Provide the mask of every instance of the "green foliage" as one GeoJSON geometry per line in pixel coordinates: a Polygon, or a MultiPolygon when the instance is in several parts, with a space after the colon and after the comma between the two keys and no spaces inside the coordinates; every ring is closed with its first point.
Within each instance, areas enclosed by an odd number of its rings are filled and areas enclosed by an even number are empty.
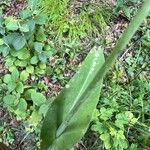
{"type": "Polygon", "coordinates": [[[107,25],[106,24],[107,20],[108,22],[109,14],[101,7],[102,5],[98,3],[87,2],[90,3],[87,5],[83,3],[82,5],[83,9],[80,8],[81,6],[79,8],[75,8],[74,3],[73,4],[71,3],[67,0],[59,0],[55,1],[51,0],[39,0],[39,8],[40,6],[42,12],[49,16],[49,24],[50,30],[56,31],[56,37],[60,39],[61,38],[63,37],[68,38],[71,40],[81,37],[85,37],[85,36],[93,33],[93,32],[98,35],[103,32],[107,25]]]}
{"type": "Polygon", "coordinates": [[[149,44],[146,42],[149,38],[149,30],[146,29],[145,32],[142,27],[143,35],[141,42],[133,48],[136,49],[133,56],[129,53],[126,57],[124,61],[121,60],[117,62],[115,66],[112,70],[112,74],[107,77],[105,81],[105,86],[103,90],[96,110],[93,116],[93,124],[91,129],[97,133],[101,140],[101,146],[110,149],[132,149],[136,150],[141,149],[148,149],[149,145],[149,122],[148,117],[150,106],[149,100],[150,82],[150,77],[145,75],[148,73],[148,66],[150,59],[147,54],[147,52],[149,49],[149,44]],[[120,130],[123,138],[116,138],[120,130]],[[108,138],[102,139],[101,135],[106,134],[108,138]]]}
{"type": "Polygon", "coordinates": [[[101,106],[99,111],[96,112],[95,123],[92,127],[92,130],[97,132],[100,134],[100,138],[103,142],[105,146],[106,149],[111,149],[109,148],[122,150],[125,149],[129,149],[127,140],[128,141],[125,136],[125,127],[128,128],[126,127],[132,128],[137,121],[138,119],[133,116],[132,112],[125,110],[121,110],[123,106],[119,108],[119,104],[113,99],[113,100],[111,99],[109,100],[106,98],[101,106]]]}
{"type": "MultiPolygon", "coordinates": [[[[5,126],[1,127],[0,128],[0,140],[1,142],[1,135],[4,135],[7,142],[12,144],[14,141],[14,137],[12,132],[11,129],[10,129],[7,127],[3,127],[5,126]]],[[[10,148],[0,142],[0,146],[2,148],[6,148],[3,150],[10,150],[10,148]]],[[[7,145],[8,145],[8,144],[7,143],[7,145]]]]}
{"type": "MultiPolygon", "coordinates": [[[[18,70],[15,70],[10,74],[6,74],[3,79],[7,86],[8,92],[6,96],[5,95],[3,99],[4,105],[5,107],[9,108],[10,111],[14,112],[19,120],[22,119],[26,119],[27,115],[27,105],[28,105],[26,100],[31,101],[33,102],[33,106],[34,108],[37,112],[38,114],[38,111],[42,105],[46,103],[46,99],[44,95],[35,91],[34,89],[32,90],[31,90],[26,87],[25,86],[23,82],[24,81],[28,79],[29,73],[25,72],[27,71],[23,71],[20,73],[19,74],[18,70]],[[27,98],[26,94],[29,90],[30,91],[29,95],[27,98]]],[[[40,109],[40,119],[35,123],[34,121],[34,125],[37,125],[38,121],[40,121],[42,117],[43,112],[40,109]]],[[[30,121],[35,118],[33,117],[30,121]]],[[[45,111],[44,112],[45,114],[45,111]]]]}
{"type": "Polygon", "coordinates": [[[45,69],[47,68],[41,68],[37,66],[43,63],[47,64],[46,63],[49,57],[53,55],[53,51],[50,50],[54,49],[50,46],[45,33],[44,25],[47,19],[42,15],[44,14],[38,14],[38,12],[33,12],[29,9],[27,9],[20,12],[20,19],[15,19],[12,17],[1,18],[2,22],[1,23],[1,27],[5,34],[1,33],[0,46],[1,47],[0,51],[5,58],[5,66],[8,67],[10,72],[11,72],[16,68],[22,69],[23,70],[22,74],[21,75],[23,79],[21,80],[25,81],[29,75],[27,75],[27,73],[32,74],[43,74],[45,69]],[[23,71],[28,70],[28,72],[23,71]]]}
{"type": "Polygon", "coordinates": [[[150,105],[146,98],[146,96],[148,93],[150,85],[149,84],[146,80],[146,79],[141,78],[140,80],[138,79],[131,83],[125,86],[118,83],[118,79],[113,79],[106,88],[109,89],[107,93],[105,91],[106,89],[103,91],[98,105],[97,112],[96,110],[93,117],[94,123],[92,126],[92,130],[97,132],[99,134],[100,138],[105,146],[106,149],[129,149],[133,146],[131,145],[136,145],[138,148],[135,149],[148,149],[146,148],[150,146],[148,141],[149,137],[149,126],[147,121],[147,116],[150,105]],[[110,138],[103,139],[103,135],[107,136],[110,138]],[[144,144],[140,144],[142,139],[145,141],[144,144]],[[138,90],[134,90],[137,88],[138,86],[138,90]]]}
{"type": "Polygon", "coordinates": [[[33,102],[36,106],[40,106],[46,102],[46,98],[40,93],[34,92],[31,93],[31,98],[33,102]]]}
{"type": "Polygon", "coordinates": [[[32,87],[27,83],[31,82],[31,77],[38,78],[39,76],[44,74],[48,67],[47,64],[48,59],[53,55],[54,49],[50,45],[45,32],[45,24],[47,17],[37,11],[35,11],[37,2],[35,1],[29,1],[28,8],[20,12],[18,18],[16,19],[12,17],[4,17],[3,14],[0,18],[0,52],[4,58],[5,66],[9,71],[3,78],[3,82],[7,90],[3,98],[3,107],[5,107],[11,112],[16,115],[17,120],[25,120],[34,126],[38,125],[46,111],[48,106],[46,99],[44,95],[40,93],[40,90],[46,91],[48,89],[44,83],[36,83],[36,86],[32,87]]]}
{"type": "Polygon", "coordinates": [[[133,15],[135,12],[136,11],[131,9],[128,7],[136,4],[136,3],[140,1],[141,0],[127,0],[129,1],[123,0],[117,0],[117,4],[116,9],[117,12],[122,11],[123,11],[124,15],[128,18],[130,19],[132,15],[133,17],[133,15]]]}
{"type": "MultiPolygon", "coordinates": [[[[16,116],[17,120],[23,120],[27,121],[24,125],[27,132],[30,133],[34,131],[39,132],[37,126],[40,126],[40,122],[45,115],[45,118],[41,134],[41,149],[64,149],[64,150],[72,148],[83,136],[91,120],[92,115],[97,103],[102,80],[104,76],[113,63],[115,59],[129,41],[137,29],[143,19],[147,14],[149,10],[148,5],[150,4],[147,0],[140,14],[134,20],[118,43],[116,47],[104,64],[104,58],[102,52],[96,49],[92,50],[77,73],[58,96],[55,100],[47,101],[44,93],[49,89],[45,82],[41,79],[41,75],[47,74],[51,77],[53,81],[60,81],[61,85],[65,85],[68,79],[63,76],[66,68],[64,58],[70,57],[72,62],[77,50],[81,46],[73,41],[65,44],[58,48],[63,50],[55,55],[51,61],[51,67],[48,67],[47,62],[54,53],[54,49],[50,42],[49,35],[45,33],[49,30],[56,32],[57,38],[66,37],[70,39],[74,39],[88,35],[92,33],[97,34],[101,33],[106,26],[106,14],[103,10],[104,7],[88,1],[88,5],[84,5],[76,15],[72,9],[72,4],[66,0],[61,1],[43,0],[39,5],[42,11],[47,13],[43,14],[38,9],[37,5],[38,0],[28,0],[28,6],[26,10],[21,11],[18,18],[0,16],[0,52],[5,59],[5,65],[9,72],[0,81],[0,103],[16,116]],[[46,26],[47,20],[47,14],[48,12],[50,27],[46,26]]],[[[132,86],[128,86],[124,90],[120,84],[113,84],[109,86],[115,91],[103,92],[96,112],[92,129],[98,133],[102,143],[101,145],[107,149],[125,149],[136,150],[138,146],[138,142],[142,144],[144,140],[145,150],[147,144],[149,148],[148,138],[149,140],[149,122],[146,120],[149,113],[149,103],[145,100],[148,94],[149,86],[146,79],[140,78],[132,86]],[[120,93],[114,98],[115,92],[120,93]],[[133,135],[139,135],[139,137],[133,138],[133,135]],[[141,92],[137,93],[138,89],[141,92]]],[[[143,60],[149,57],[141,58],[139,54],[137,59],[129,57],[125,60],[127,65],[127,71],[131,78],[134,78],[134,70],[137,69],[134,60],[140,63],[145,67],[143,60]]],[[[145,35],[142,39],[143,50],[148,52],[150,37],[148,29],[145,35]]],[[[130,13],[126,8],[126,2],[121,0],[122,4],[118,2],[118,9],[123,10],[128,18],[130,13]]],[[[8,130],[5,139],[11,144],[14,139],[12,132],[8,130]]],[[[123,74],[117,70],[112,77],[113,81],[123,74]]],[[[0,133],[4,133],[4,127],[0,128],[0,133]]]]}
{"type": "MultiPolygon", "coordinates": [[[[41,133],[41,149],[55,149],[57,150],[62,149],[68,149],[72,148],[75,143],[78,142],[84,133],[90,121],[90,117],[93,111],[94,105],[95,105],[98,99],[94,96],[98,96],[100,87],[100,83],[102,82],[103,78],[107,72],[113,64],[115,60],[120,53],[126,46],[142,22],[145,17],[149,14],[150,9],[149,4],[150,6],[150,1],[146,0],[142,7],[120,39],[110,55],[106,60],[104,64],[100,61],[96,63],[91,64],[90,61],[88,65],[88,60],[92,55],[90,52],[88,56],[80,70],[79,75],[77,74],[70,82],[66,87],[51,104],[49,109],[44,120],[44,121],[41,133]],[[93,68],[99,63],[102,65],[98,65],[95,70],[95,72],[93,68]],[[85,78],[84,75],[88,77],[89,79],[85,78]],[[90,75],[92,69],[93,73],[90,75]],[[90,109],[87,108],[90,106],[90,109]],[[82,76],[84,79],[83,81],[82,76]]],[[[137,121],[133,114],[129,111],[117,114],[115,117],[116,118],[115,123],[119,129],[117,131],[112,128],[111,135],[114,139],[114,147],[118,149],[122,149],[127,148],[127,141],[124,141],[125,137],[122,130],[126,124],[127,125],[130,121],[132,125],[137,121]]],[[[112,109],[108,111],[105,107],[100,112],[101,119],[106,122],[116,110],[112,109]]],[[[100,138],[104,141],[106,149],[110,149],[110,133],[105,132],[100,130],[101,133],[103,133],[100,138]]],[[[103,57],[101,53],[100,58],[103,57]]],[[[93,62],[95,60],[92,58],[93,62]]]]}
{"type": "Polygon", "coordinates": [[[72,79],[66,86],[64,89],[53,102],[52,104],[51,104],[43,124],[41,135],[42,143],[41,142],[42,149],[64,149],[64,150],[72,148],[72,147],[84,134],[90,122],[92,115],[93,110],[95,107],[97,103],[97,99],[99,96],[99,91],[101,84],[102,81],[100,79],[98,86],[95,87],[90,93],[90,95],[84,95],[84,99],[80,100],[79,99],[83,94],[85,90],[89,85],[97,71],[96,70],[96,69],[101,68],[104,62],[104,57],[101,49],[93,48],[77,73],[72,79]],[[79,126],[80,124],[80,128],[76,128],[76,126],[79,126]],[[86,111],[82,108],[86,108],[87,111],[86,111]],[[65,138],[65,143],[63,142],[64,140],[65,138]],[[82,118],[81,116],[80,114],[82,114],[82,118]]]}

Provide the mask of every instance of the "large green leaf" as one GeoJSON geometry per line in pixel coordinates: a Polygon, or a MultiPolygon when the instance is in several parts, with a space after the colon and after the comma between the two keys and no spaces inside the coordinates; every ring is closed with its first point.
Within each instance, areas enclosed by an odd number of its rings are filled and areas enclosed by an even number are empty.
{"type": "MultiPolygon", "coordinates": [[[[137,14],[133,19],[129,26],[118,41],[118,42],[108,58],[106,59],[106,63],[104,63],[104,58],[102,54],[96,57],[98,55],[98,51],[94,50],[90,53],[80,69],[79,73],[75,75],[75,76],[66,87],[50,105],[50,107],[45,117],[41,132],[41,150],[68,150],[73,147],[74,144],[79,141],[84,134],[87,128],[91,118],[92,113],[95,108],[98,99],[100,87],[103,78],[107,72],[113,64],[115,60],[124,49],[127,45],[138,28],[142,22],[145,17],[149,14],[150,10],[150,0],[145,0],[144,4],[137,14]],[[92,69],[94,65],[96,69],[92,69]]],[[[102,137],[102,139],[106,139],[106,135],[102,137]]]]}
{"type": "Polygon", "coordinates": [[[51,104],[47,114],[46,115],[43,125],[41,133],[41,140],[42,140],[41,144],[42,150],[48,150],[46,149],[53,150],[68,150],[80,140],[86,131],[91,120],[92,115],[97,103],[99,98],[102,80],[101,80],[96,84],[94,89],[91,90],[89,95],[84,97],[81,101],[80,98],[83,94],[95,76],[97,72],[102,66],[104,63],[104,56],[102,50],[100,49],[93,48],[83,63],[81,67],[74,77],[71,80],[66,86],[64,89],[58,96],[51,104]]]}

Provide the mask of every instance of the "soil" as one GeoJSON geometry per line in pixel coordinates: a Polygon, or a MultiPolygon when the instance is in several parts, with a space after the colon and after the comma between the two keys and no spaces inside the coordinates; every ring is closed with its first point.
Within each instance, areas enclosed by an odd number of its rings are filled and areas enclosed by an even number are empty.
{"type": "Polygon", "coordinates": [[[23,10],[26,6],[26,0],[11,0],[10,4],[8,4],[4,7],[5,15],[8,16],[16,16],[19,11],[23,10]]]}

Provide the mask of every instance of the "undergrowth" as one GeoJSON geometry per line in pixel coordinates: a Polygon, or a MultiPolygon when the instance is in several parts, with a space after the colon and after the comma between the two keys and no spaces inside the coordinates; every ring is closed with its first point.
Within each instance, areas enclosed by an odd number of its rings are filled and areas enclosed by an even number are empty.
{"type": "MultiPolygon", "coordinates": [[[[0,21],[0,48],[1,56],[5,58],[3,64],[5,65],[6,71],[0,82],[0,106],[5,108],[19,120],[23,121],[24,131],[26,136],[31,139],[34,138],[35,142],[38,141],[36,146],[39,146],[39,125],[48,108],[48,102],[45,95],[48,93],[48,87],[43,79],[45,76],[49,76],[53,83],[58,82],[63,86],[65,85],[76,70],[78,64],[82,59],[77,63],[75,59],[80,52],[83,57],[83,53],[87,54],[87,50],[83,52],[81,43],[73,42],[78,38],[87,36],[98,37],[105,31],[110,15],[101,3],[96,3],[91,1],[85,2],[71,2],[68,0],[41,0],[38,4],[40,11],[37,11],[35,6],[32,0],[29,0],[31,7],[28,8],[19,13],[19,17],[15,19],[12,17],[5,17],[1,14],[0,21]],[[57,45],[57,40],[61,40],[63,38],[69,39],[69,43],[65,41],[56,51],[53,45],[57,45]],[[56,40],[52,41],[49,38],[49,34],[53,34],[56,40]],[[36,133],[33,138],[31,133],[36,133]],[[47,17],[49,18],[47,23],[47,17]]],[[[112,74],[107,76],[102,94],[94,118],[92,129],[100,138],[97,138],[99,142],[95,148],[105,149],[114,149],[119,150],[124,149],[135,150],[139,149],[144,150],[149,149],[149,138],[150,140],[149,131],[150,122],[149,117],[150,104],[149,100],[150,82],[148,71],[149,54],[150,44],[150,31],[144,27],[142,31],[143,33],[142,41],[138,46],[139,49],[134,53],[129,54],[124,61],[120,60],[115,66],[112,71],[112,74]]],[[[9,126],[8,127],[5,122],[0,124],[0,142],[2,141],[8,144],[12,144],[14,141],[14,137],[12,131],[9,126]]],[[[118,11],[123,11],[129,19],[133,12],[129,12],[126,1],[118,0],[118,11]]],[[[26,149],[33,149],[31,145],[26,149]]],[[[130,0],[132,4],[135,2],[130,0]]],[[[86,145],[90,150],[89,145],[86,145]]]]}
{"type": "Polygon", "coordinates": [[[70,40],[75,39],[80,37],[84,37],[93,33],[97,35],[98,36],[103,32],[107,25],[107,21],[109,20],[109,16],[106,10],[106,9],[103,8],[101,3],[93,3],[92,1],[84,2],[71,2],[67,0],[60,1],[62,0],[55,1],[51,0],[43,0],[39,2],[39,7],[40,7],[42,12],[43,12],[49,16],[49,23],[50,31],[56,32],[56,38],[60,38],[64,37],[70,39],[70,40]]]}
{"type": "MultiPolygon", "coordinates": [[[[108,75],[105,81],[105,85],[103,89],[97,109],[94,116],[94,123],[91,129],[97,132],[100,140],[98,145],[100,149],[105,149],[103,148],[110,149],[121,150],[125,149],[134,150],[144,150],[149,149],[150,145],[149,142],[150,136],[149,132],[150,132],[149,128],[150,122],[149,117],[150,119],[150,103],[149,99],[150,91],[150,80],[148,70],[148,65],[150,61],[149,56],[149,52],[150,47],[148,43],[150,39],[150,30],[146,29],[143,36],[141,40],[142,42],[137,41],[138,44],[132,48],[137,50],[129,52],[125,55],[123,62],[121,57],[112,70],[112,74],[108,75]]],[[[142,27],[142,32],[144,29],[142,27]]]]}

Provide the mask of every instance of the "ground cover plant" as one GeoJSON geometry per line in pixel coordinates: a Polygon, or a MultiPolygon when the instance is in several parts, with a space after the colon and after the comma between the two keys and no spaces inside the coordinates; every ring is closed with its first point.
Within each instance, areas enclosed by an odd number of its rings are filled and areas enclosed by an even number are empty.
{"type": "Polygon", "coordinates": [[[127,0],[129,1],[123,0],[117,0],[117,4],[116,11],[119,12],[120,10],[123,11],[124,15],[129,19],[134,13],[135,9],[131,9],[127,6],[132,6],[138,4],[136,3],[141,1],[139,0],[127,0]]]}
{"type": "MultiPolygon", "coordinates": [[[[2,68],[0,92],[1,105],[0,116],[8,120],[0,123],[0,140],[6,144],[11,145],[12,149],[40,149],[40,142],[43,149],[63,149],[72,148],[78,141],[80,143],[74,149],[149,149],[149,143],[149,89],[148,67],[149,61],[149,29],[147,28],[149,20],[146,21],[139,30],[138,37],[134,37],[129,48],[135,48],[135,41],[139,42],[136,46],[137,51],[131,51],[127,49],[106,77],[97,108],[93,116],[93,121],[89,130],[81,142],[79,141],[84,134],[91,120],[91,115],[97,103],[100,91],[100,84],[90,93],[85,89],[94,88],[94,84],[89,84],[94,80],[95,76],[104,63],[104,59],[102,47],[104,40],[99,45],[97,41],[92,41],[88,51],[83,49],[82,42],[78,39],[82,37],[79,33],[69,37],[69,42],[65,31],[58,34],[59,29],[55,22],[51,22],[52,26],[56,28],[50,32],[49,28],[51,17],[45,13],[41,13],[41,9],[46,2],[39,7],[40,3],[35,0],[29,0],[23,11],[19,11],[17,16],[14,17],[1,14],[1,35],[0,42],[2,58],[2,68]],[[78,65],[77,59],[80,63],[91,48],[93,48],[72,80],[68,84],[68,81],[73,75],[78,65]],[[13,145],[17,140],[15,132],[17,133],[24,132],[16,147],[13,145]],[[43,126],[41,135],[42,143],[39,139],[42,118],[46,115],[43,126]],[[61,89],[61,86],[65,86],[63,91],[55,100],[55,97],[61,89]],[[89,133],[93,135],[91,139],[87,138],[89,133]],[[86,111],[82,110],[83,103],[86,107],[86,111]],[[56,34],[58,38],[51,38],[56,34]],[[8,111],[10,115],[3,115],[8,111]],[[49,113],[45,114],[50,106],[49,113]],[[57,42],[63,38],[63,42],[57,42]],[[93,140],[92,144],[87,141],[93,140]],[[70,138],[62,143],[60,142],[64,140],[70,138]],[[70,101],[66,102],[69,96],[70,101]],[[53,88],[58,88],[53,92],[53,88]],[[87,100],[85,104],[82,100],[87,100]],[[96,141],[93,137],[97,136],[96,141]],[[143,144],[142,140],[146,141],[143,144]],[[81,54],[83,58],[80,59],[81,54]],[[50,99],[47,98],[51,95],[50,99]]],[[[137,26],[142,21],[138,18],[137,26]]],[[[126,18],[131,19],[124,11],[126,18]]],[[[93,34],[90,40],[95,36],[93,27],[93,34]]],[[[85,29],[84,31],[87,35],[91,36],[85,29]]],[[[142,11],[147,13],[149,8],[142,11]]],[[[68,1],[64,1],[64,4],[68,5],[68,1]]],[[[100,9],[99,13],[101,13],[105,16],[100,9]]],[[[104,49],[104,52],[107,56],[107,52],[104,49]]],[[[102,34],[101,29],[98,34],[102,34]]],[[[123,5],[127,4],[124,1],[123,5]]],[[[112,60],[107,59],[108,62],[112,60]]],[[[132,33],[134,32],[132,27],[132,33]]]]}
{"type": "Polygon", "coordinates": [[[27,9],[20,12],[20,19],[15,19],[12,17],[5,17],[1,16],[1,37],[0,42],[2,55],[5,59],[5,67],[11,72],[4,76],[3,80],[6,85],[8,92],[4,98],[3,97],[4,106],[7,107],[16,114],[18,119],[26,119],[27,101],[25,100],[32,100],[33,105],[38,109],[33,108],[33,115],[31,121],[33,118],[33,124],[37,124],[41,117],[36,115],[37,119],[35,121],[35,115],[39,109],[47,104],[43,105],[46,101],[45,96],[40,93],[36,92],[38,90],[38,86],[34,86],[28,85],[27,81],[29,77],[34,78],[38,77],[40,73],[41,74],[46,74],[47,60],[53,53],[53,48],[48,44],[47,39],[45,34],[45,30],[43,27],[46,21],[46,17],[42,15],[42,16],[33,13],[33,9],[31,4],[30,9],[27,9]],[[34,98],[37,97],[37,99],[34,98]]]}
{"type": "Polygon", "coordinates": [[[75,2],[71,2],[67,0],[59,1],[61,0],[56,1],[50,0],[40,0],[39,4],[42,12],[46,13],[49,17],[49,26],[50,30],[56,31],[56,38],[61,38],[64,36],[70,40],[75,39],[81,37],[85,37],[88,33],[88,35],[93,33],[98,35],[103,32],[107,25],[108,19],[109,21],[109,15],[107,15],[108,12],[101,6],[103,6],[99,1],[98,3],[90,1],[88,2],[84,1],[78,2],[74,5],[75,2]]]}

